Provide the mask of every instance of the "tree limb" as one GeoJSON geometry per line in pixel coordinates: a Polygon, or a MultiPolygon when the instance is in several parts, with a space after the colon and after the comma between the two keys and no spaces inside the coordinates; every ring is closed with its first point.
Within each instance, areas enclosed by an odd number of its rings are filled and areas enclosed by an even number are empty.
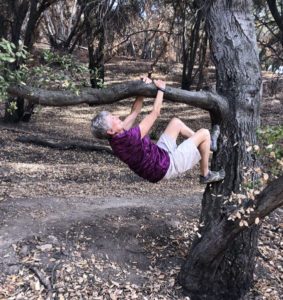
{"type": "MultiPolygon", "coordinates": [[[[156,97],[157,90],[154,84],[146,84],[140,80],[138,80],[109,86],[103,89],[97,89],[87,88],[81,89],[77,96],[69,91],[63,91],[45,90],[24,85],[10,86],[7,91],[13,96],[25,98],[26,99],[33,103],[45,106],[67,106],[76,105],[84,103],[95,105],[102,105],[109,104],[131,97],[139,95],[146,97],[156,97]]],[[[228,103],[226,99],[215,93],[207,91],[203,91],[199,92],[182,90],[177,88],[166,86],[166,91],[164,94],[164,99],[174,102],[184,103],[193,106],[198,107],[211,112],[220,112],[224,114],[228,113],[228,103]]]]}

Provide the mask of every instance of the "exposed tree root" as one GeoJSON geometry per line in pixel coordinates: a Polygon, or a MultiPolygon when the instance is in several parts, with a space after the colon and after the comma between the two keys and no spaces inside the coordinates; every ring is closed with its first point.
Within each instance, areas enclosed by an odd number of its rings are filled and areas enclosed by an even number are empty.
{"type": "Polygon", "coordinates": [[[77,149],[85,151],[104,151],[110,154],[113,154],[113,152],[109,147],[101,145],[93,145],[76,143],[76,142],[67,143],[61,142],[63,143],[52,143],[54,142],[47,141],[38,136],[21,136],[16,139],[16,141],[23,143],[28,143],[37,145],[45,147],[54,148],[60,150],[70,150],[77,149]]]}

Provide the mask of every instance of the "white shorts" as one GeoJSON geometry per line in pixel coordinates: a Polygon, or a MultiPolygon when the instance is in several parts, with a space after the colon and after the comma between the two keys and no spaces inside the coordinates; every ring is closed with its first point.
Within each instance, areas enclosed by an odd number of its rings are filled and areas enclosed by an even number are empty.
{"type": "Polygon", "coordinates": [[[164,177],[166,179],[177,177],[180,174],[185,172],[190,169],[195,165],[201,160],[201,156],[193,140],[189,138],[184,141],[178,146],[174,140],[170,137],[163,133],[158,141],[157,145],[168,152],[170,159],[170,163],[169,168],[166,173],[164,177]]]}

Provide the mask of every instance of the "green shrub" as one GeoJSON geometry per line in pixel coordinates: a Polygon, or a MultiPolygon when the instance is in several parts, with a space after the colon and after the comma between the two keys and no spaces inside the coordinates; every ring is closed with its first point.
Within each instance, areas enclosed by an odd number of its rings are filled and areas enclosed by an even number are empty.
{"type": "Polygon", "coordinates": [[[280,175],[282,175],[283,165],[283,147],[282,149],[283,141],[283,125],[276,126],[267,126],[258,130],[258,136],[259,140],[260,148],[259,154],[262,156],[264,164],[271,176],[270,180],[271,179],[280,175]]]}
{"type": "MultiPolygon", "coordinates": [[[[31,54],[27,52],[21,41],[19,41],[19,50],[16,50],[16,46],[12,43],[4,39],[0,40],[0,101],[8,99],[7,89],[9,85],[24,84],[39,88],[69,90],[75,94],[79,94],[79,86],[90,86],[90,77],[94,76],[99,79],[100,69],[90,73],[88,68],[84,65],[73,60],[71,55],[65,55],[61,56],[53,53],[49,50],[42,50],[44,63],[36,65],[32,64],[34,60],[31,54]],[[14,64],[20,62],[16,68],[14,64]]],[[[8,109],[11,114],[18,108],[13,103],[8,109]]],[[[102,78],[99,82],[99,87],[103,88],[103,81],[102,78]]]]}

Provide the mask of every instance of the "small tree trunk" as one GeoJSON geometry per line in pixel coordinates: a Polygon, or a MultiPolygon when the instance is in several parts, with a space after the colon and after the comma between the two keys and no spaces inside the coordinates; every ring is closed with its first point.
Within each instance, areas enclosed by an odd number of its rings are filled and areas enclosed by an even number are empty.
{"type": "Polygon", "coordinates": [[[208,40],[207,33],[205,33],[203,38],[202,45],[200,51],[199,69],[199,77],[196,90],[198,91],[202,88],[204,79],[204,70],[207,66],[206,67],[207,57],[207,48],[208,40]]]}
{"type": "Polygon", "coordinates": [[[104,31],[102,28],[101,30],[98,34],[99,42],[98,41],[98,46],[95,50],[93,43],[88,44],[89,56],[89,69],[91,74],[90,75],[90,80],[92,88],[101,88],[101,83],[105,82],[104,81],[105,70],[104,65],[104,43],[105,45],[104,31]]]}
{"type": "Polygon", "coordinates": [[[135,61],[136,59],[136,52],[134,44],[132,37],[130,37],[130,44],[129,42],[131,51],[131,57],[132,55],[135,61]]]}
{"type": "MultiPolygon", "coordinates": [[[[231,299],[238,299],[251,287],[257,249],[258,226],[254,225],[248,228],[236,238],[227,241],[232,221],[228,221],[221,230],[217,229],[223,220],[227,220],[230,213],[241,206],[237,201],[232,203],[225,201],[226,197],[230,197],[232,192],[246,194],[244,183],[245,174],[245,168],[252,168],[258,165],[253,151],[247,152],[247,142],[251,145],[255,145],[257,141],[256,131],[259,125],[259,108],[261,97],[261,77],[252,11],[252,0],[237,0],[228,3],[224,0],[217,0],[212,3],[208,9],[207,20],[207,29],[210,41],[211,51],[217,72],[217,92],[228,99],[229,113],[225,115],[217,114],[211,114],[212,123],[218,123],[221,127],[221,136],[218,144],[220,148],[213,158],[212,165],[213,169],[225,168],[226,174],[224,182],[207,186],[203,199],[200,222],[205,225],[200,229],[201,238],[196,238],[192,246],[187,260],[180,274],[180,283],[191,293],[192,299],[231,299]],[[209,242],[216,244],[224,242],[221,249],[203,252],[209,242]]],[[[249,181],[256,181],[256,173],[251,171],[249,181]]],[[[242,200],[246,205],[251,200],[247,198],[242,200]]]]}
{"type": "Polygon", "coordinates": [[[197,15],[197,19],[191,34],[189,46],[188,46],[186,51],[189,52],[184,55],[184,60],[186,60],[183,66],[182,87],[183,89],[190,90],[191,86],[193,83],[193,70],[195,65],[197,49],[198,49],[200,36],[200,29],[201,21],[203,17],[203,15],[202,11],[199,11],[197,15]]]}

